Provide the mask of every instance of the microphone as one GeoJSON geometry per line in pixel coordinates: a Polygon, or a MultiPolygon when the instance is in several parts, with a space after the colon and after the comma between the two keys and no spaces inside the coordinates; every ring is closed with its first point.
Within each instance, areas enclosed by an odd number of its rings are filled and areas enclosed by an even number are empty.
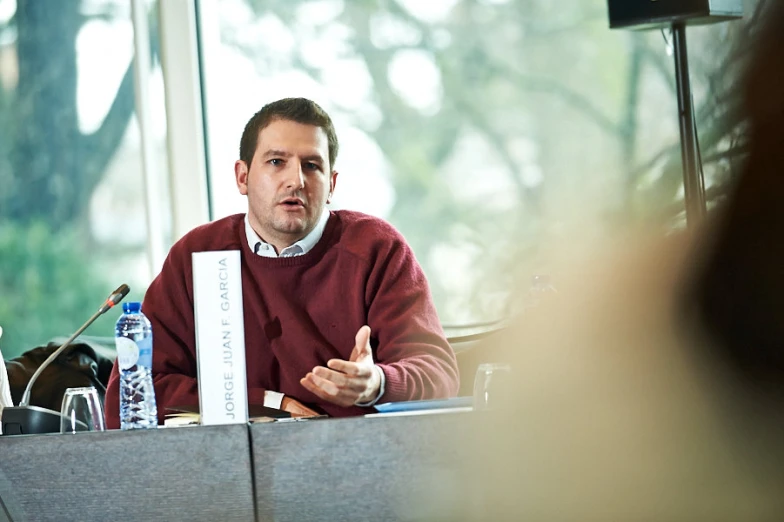
{"type": "Polygon", "coordinates": [[[99,317],[117,304],[130,292],[129,285],[123,284],[111,293],[102,305],[88,320],[40,365],[29,381],[22,396],[19,406],[4,408],[2,412],[2,435],[53,433],[59,433],[61,424],[61,414],[52,410],[36,406],[29,405],[31,390],[35,382],[42,372],[64,351],[69,347],[73,340],[87,328],[99,317]]]}

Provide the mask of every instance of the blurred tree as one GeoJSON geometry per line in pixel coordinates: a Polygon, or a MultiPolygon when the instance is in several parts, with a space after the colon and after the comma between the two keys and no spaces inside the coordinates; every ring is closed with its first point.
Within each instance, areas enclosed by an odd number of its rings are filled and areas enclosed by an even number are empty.
{"type": "Polygon", "coordinates": [[[105,11],[89,16],[83,15],[81,2],[73,1],[56,2],[35,0],[18,0],[16,13],[11,22],[16,34],[16,55],[18,66],[18,84],[3,94],[2,119],[10,124],[4,156],[11,159],[0,170],[0,180],[4,189],[0,196],[0,217],[19,223],[42,221],[54,231],[73,225],[82,218],[93,191],[118,147],[134,111],[133,80],[132,64],[128,67],[109,111],[98,129],[90,133],[83,133],[79,127],[76,92],[77,81],[76,39],[83,24],[94,17],[111,17],[113,6],[107,3],[105,11]]]}
{"type": "MultiPolygon", "coordinates": [[[[16,0],[16,13],[0,30],[0,46],[4,59],[0,64],[0,154],[0,318],[5,334],[1,344],[4,357],[9,358],[57,336],[67,335],[81,324],[111,289],[93,268],[92,241],[87,217],[91,196],[118,148],[134,112],[133,62],[128,66],[108,111],[99,128],[90,133],[80,130],[77,102],[77,37],[86,22],[97,19],[112,20],[123,15],[118,3],[89,1],[16,0]]],[[[157,20],[154,9],[151,13],[152,50],[157,57],[157,20]]],[[[107,321],[101,320],[90,331],[107,335],[111,331],[107,321]]]]}

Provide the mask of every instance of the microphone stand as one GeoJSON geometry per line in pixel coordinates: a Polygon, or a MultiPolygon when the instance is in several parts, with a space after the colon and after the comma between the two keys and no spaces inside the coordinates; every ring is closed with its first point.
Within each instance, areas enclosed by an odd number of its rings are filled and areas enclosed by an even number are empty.
{"type": "Polygon", "coordinates": [[[97,319],[103,312],[99,309],[95,314],[59,347],[38,367],[29,381],[25,389],[19,404],[19,407],[24,407],[28,406],[32,387],[35,382],[42,372],[47,367],[64,351],[68,348],[75,338],[79,335],[97,319]]]}
{"type": "Polygon", "coordinates": [[[34,373],[27,385],[18,406],[7,407],[2,410],[2,435],[11,435],[53,433],[59,433],[61,429],[62,417],[61,413],[45,408],[29,404],[32,387],[43,371],[62,353],[67,349],[76,338],[100,316],[122,300],[130,290],[128,286],[123,284],[109,296],[105,302],[82,326],[51,354],[47,358],[34,373]]]}

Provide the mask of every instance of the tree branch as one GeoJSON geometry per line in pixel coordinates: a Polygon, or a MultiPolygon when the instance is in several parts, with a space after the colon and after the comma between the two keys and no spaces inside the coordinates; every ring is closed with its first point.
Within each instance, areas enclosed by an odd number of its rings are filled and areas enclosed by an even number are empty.
{"type": "MultiPolygon", "coordinates": [[[[125,133],[129,122],[136,109],[134,93],[134,75],[135,57],[128,66],[110,108],[99,129],[88,135],[83,135],[79,144],[88,159],[85,163],[83,173],[86,181],[85,186],[91,189],[99,182],[114,154],[117,150],[125,133]]],[[[159,36],[157,20],[152,11],[148,17],[150,21],[151,51],[151,63],[153,67],[158,63],[159,55],[159,36]]]]}

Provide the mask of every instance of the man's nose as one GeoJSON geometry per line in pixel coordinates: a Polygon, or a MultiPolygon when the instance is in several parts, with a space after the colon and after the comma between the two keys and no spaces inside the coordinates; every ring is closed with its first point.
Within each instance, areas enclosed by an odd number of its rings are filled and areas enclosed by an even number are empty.
{"type": "Polygon", "coordinates": [[[290,162],[291,168],[287,169],[286,188],[298,190],[304,188],[304,173],[300,164],[295,162],[290,162]]]}

